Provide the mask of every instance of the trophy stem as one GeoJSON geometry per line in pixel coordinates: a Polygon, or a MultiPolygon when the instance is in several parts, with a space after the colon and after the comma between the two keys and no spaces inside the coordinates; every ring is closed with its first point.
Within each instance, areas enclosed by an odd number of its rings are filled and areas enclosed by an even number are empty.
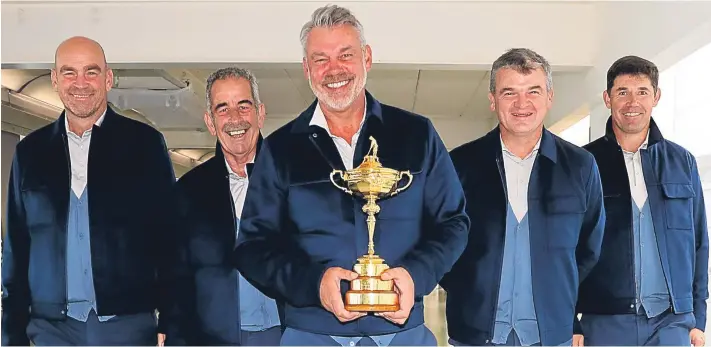
{"type": "Polygon", "coordinates": [[[373,242],[375,227],[376,219],[374,215],[379,212],[380,209],[378,205],[375,204],[376,196],[370,195],[366,197],[368,201],[363,208],[363,211],[368,214],[367,221],[368,232],[369,236],[368,253],[369,256],[373,256],[375,254],[374,249],[374,240],[373,242]]]}

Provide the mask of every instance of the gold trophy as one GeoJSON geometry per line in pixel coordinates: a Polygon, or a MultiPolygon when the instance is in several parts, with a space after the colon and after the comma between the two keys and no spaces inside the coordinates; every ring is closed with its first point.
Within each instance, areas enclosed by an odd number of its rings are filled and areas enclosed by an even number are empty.
{"type": "Polygon", "coordinates": [[[362,197],[367,201],[362,209],[367,215],[367,222],[369,239],[368,254],[359,257],[353,269],[360,276],[351,282],[351,288],[346,292],[345,308],[350,311],[371,312],[393,312],[399,310],[399,300],[392,280],[385,281],[380,279],[380,275],[389,268],[382,258],[375,254],[373,238],[375,229],[375,214],[379,213],[380,207],[376,204],[376,200],[393,196],[408,188],[412,182],[413,178],[409,171],[399,171],[382,166],[377,155],[378,147],[376,140],[370,136],[371,145],[368,153],[361,164],[355,169],[344,172],[340,170],[334,170],[329,177],[334,185],[348,194],[362,197]],[[346,183],[346,187],[340,186],[334,179],[335,175],[340,175],[341,179],[346,183]],[[408,182],[401,188],[396,188],[404,176],[408,176],[408,182]]]}

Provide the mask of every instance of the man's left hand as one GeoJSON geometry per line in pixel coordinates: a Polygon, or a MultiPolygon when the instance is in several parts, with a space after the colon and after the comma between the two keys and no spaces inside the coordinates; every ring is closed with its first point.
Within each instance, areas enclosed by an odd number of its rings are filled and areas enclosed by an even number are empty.
{"type": "Polygon", "coordinates": [[[380,275],[382,280],[393,280],[395,289],[399,296],[399,302],[400,310],[393,312],[388,312],[376,313],[377,316],[383,317],[397,324],[402,325],[406,322],[414,305],[414,282],[408,271],[401,267],[388,269],[380,275]]]}
{"type": "Polygon", "coordinates": [[[705,344],[705,336],[704,332],[699,329],[695,328],[690,331],[690,339],[692,344],[696,347],[704,346],[705,344]]]}

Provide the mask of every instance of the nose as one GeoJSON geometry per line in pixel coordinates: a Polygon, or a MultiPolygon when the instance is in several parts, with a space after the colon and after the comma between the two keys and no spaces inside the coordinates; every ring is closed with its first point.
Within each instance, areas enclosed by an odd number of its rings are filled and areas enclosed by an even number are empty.
{"type": "Polygon", "coordinates": [[[88,85],[87,80],[83,75],[83,74],[79,73],[74,81],[74,85],[79,88],[83,88],[87,86],[88,85]]]}
{"type": "Polygon", "coordinates": [[[528,101],[526,97],[526,93],[519,93],[517,98],[514,101],[514,106],[521,108],[525,107],[527,105],[528,101]]]}

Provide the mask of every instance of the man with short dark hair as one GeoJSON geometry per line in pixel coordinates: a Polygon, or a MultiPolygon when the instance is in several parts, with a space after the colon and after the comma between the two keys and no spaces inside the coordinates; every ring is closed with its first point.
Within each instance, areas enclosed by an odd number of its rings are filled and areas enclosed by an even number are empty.
{"type": "Polygon", "coordinates": [[[575,339],[590,345],[678,345],[703,345],[708,293],[708,238],[703,193],[696,161],[693,155],[680,146],[664,138],[652,117],[652,111],[661,97],[658,68],[651,62],[637,56],[626,56],[613,63],[607,74],[607,88],[603,93],[604,102],[611,111],[605,135],[584,147],[595,156],[601,172],[607,217],[602,253],[598,264],[580,287],[577,311],[583,315],[575,339]]]}
{"type": "Polygon", "coordinates": [[[559,138],[544,128],[543,122],[553,100],[552,74],[550,65],[543,57],[529,49],[512,49],[498,58],[492,65],[489,97],[491,110],[497,114],[500,126],[483,137],[452,150],[451,155],[467,198],[467,212],[472,221],[467,248],[451,270],[440,283],[447,292],[447,324],[453,345],[570,345],[574,321],[574,309],[579,280],[588,274],[599,256],[605,218],[599,174],[593,156],[578,147],[559,138]]]}

